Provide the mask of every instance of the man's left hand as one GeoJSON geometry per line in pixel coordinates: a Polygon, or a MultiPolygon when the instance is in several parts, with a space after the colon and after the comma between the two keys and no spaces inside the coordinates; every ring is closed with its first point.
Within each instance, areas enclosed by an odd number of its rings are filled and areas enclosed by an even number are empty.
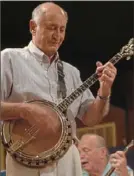
{"type": "Polygon", "coordinates": [[[107,62],[107,63],[103,65],[101,62],[97,62],[96,65],[97,67],[96,72],[99,77],[100,84],[99,95],[105,97],[109,96],[111,92],[111,88],[115,79],[117,73],[117,69],[116,68],[111,62],[107,62]]]}
{"type": "Polygon", "coordinates": [[[115,171],[113,172],[115,172],[120,176],[128,176],[127,163],[127,161],[125,155],[123,151],[118,151],[116,152],[117,153],[111,154],[110,158],[110,162],[113,168],[115,168],[115,171]]]}

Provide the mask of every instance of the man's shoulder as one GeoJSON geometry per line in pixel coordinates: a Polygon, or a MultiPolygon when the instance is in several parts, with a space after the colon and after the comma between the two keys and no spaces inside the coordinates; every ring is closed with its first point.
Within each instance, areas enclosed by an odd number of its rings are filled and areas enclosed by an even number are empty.
{"type": "Polygon", "coordinates": [[[27,56],[27,51],[26,47],[22,48],[6,48],[1,51],[1,61],[2,59],[5,63],[7,61],[8,63],[11,59],[11,61],[21,58],[19,57],[25,57],[26,54],[27,56]]]}
{"type": "Polygon", "coordinates": [[[129,172],[130,176],[134,176],[134,172],[133,169],[132,169],[128,166],[127,165],[128,174],[129,172]]]}
{"type": "Polygon", "coordinates": [[[16,54],[21,53],[26,51],[26,47],[22,48],[6,48],[1,51],[1,54],[7,54],[5,55],[10,54],[16,54]]]}

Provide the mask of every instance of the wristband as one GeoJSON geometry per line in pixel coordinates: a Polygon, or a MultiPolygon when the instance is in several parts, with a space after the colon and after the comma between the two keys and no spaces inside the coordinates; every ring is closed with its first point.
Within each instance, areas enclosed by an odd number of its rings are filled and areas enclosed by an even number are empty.
{"type": "Polygon", "coordinates": [[[96,95],[98,96],[100,100],[104,100],[105,101],[109,100],[110,96],[110,95],[105,97],[105,96],[96,95]]]}

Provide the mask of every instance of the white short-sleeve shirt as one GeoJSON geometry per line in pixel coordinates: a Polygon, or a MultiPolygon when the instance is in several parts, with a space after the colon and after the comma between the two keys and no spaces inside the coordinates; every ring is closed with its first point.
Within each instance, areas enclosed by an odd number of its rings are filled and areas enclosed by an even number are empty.
{"type": "MultiPolygon", "coordinates": [[[[54,61],[50,64],[49,58],[41,51],[30,41],[29,45],[23,48],[14,48],[4,49],[1,53],[1,99],[10,102],[20,102],[32,100],[37,99],[44,99],[48,100],[57,104],[62,101],[57,96],[58,81],[57,66],[57,61],[58,53],[54,61]]],[[[80,78],[80,74],[78,69],[68,63],[64,62],[63,61],[63,65],[65,77],[65,81],[67,92],[67,97],[77,88],[83,83],[80,78]]],[[[73,117],[77,117],[81,119],[81,118],[87,109],[88,104],[92,102],[94,98],[90,90],[88,89],[69,106],[68,109],[71,110],[73,117]]]]}

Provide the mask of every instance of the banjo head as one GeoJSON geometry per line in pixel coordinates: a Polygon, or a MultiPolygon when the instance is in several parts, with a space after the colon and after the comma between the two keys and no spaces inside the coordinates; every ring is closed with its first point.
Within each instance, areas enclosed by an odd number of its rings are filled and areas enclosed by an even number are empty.
{"type": "Polygon", "coordinates": [[[32,101],[27,103],[34,103],[38,104],[43,107],[41,108],[46,108],[47,110],[48,115],[51,115],[54,119],[55,117],[56,121],[58,128],[57,128],[55,133],[53,133],[46,131],[46,134],[45,131],[45,126],[44,129],[44,133],[41,133],[39,129],[36,125],[30,125],[28,121],[22,119],[9,121],[5,121],[3,124],[2,129],[2,140],[4,145],[6,149],[12,156],[15,160],[24,165],[30,167],[44,167],[49,164],[51,164],[56,161],[60,159],[68,150],[70,146],[72,143],[72,130],[70,122],[67,117],[65,117],[63,113],[60,112],[56,105],[50,102],[45,100],[46,101],[32,101]]]}

